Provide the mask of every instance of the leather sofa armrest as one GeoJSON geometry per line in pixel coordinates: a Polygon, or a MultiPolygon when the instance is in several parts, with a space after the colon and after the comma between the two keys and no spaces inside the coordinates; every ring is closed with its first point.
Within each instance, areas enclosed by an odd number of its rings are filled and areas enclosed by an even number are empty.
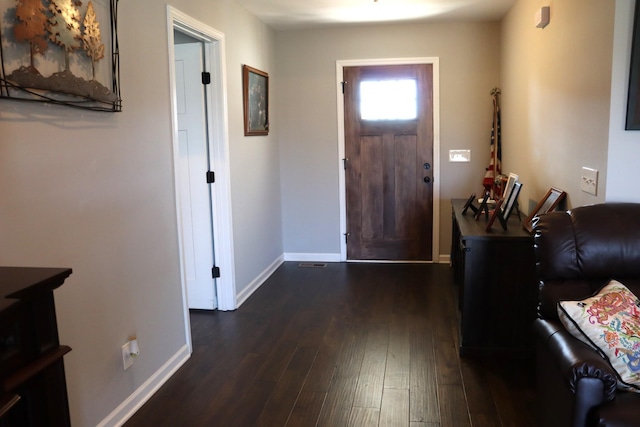
{"type": "Polygon", "coordinates": [[[613,400],[616,394],[617,377],[615,372],[606,360],[601,357],[599,353],[567,332],[559,321],[539,319],[534,322],[534,331],[541,343],[551,355],[552,359],[556,362],[558,369],[562,374],[566,383],[574,394],[585,392],[585,388],[591,388],[599,394],[601,389],[603,402],[613,400]],[[581,384],[581,379],[590,379],[581,384]],[[587,387],[590,383],[593,387],[587,387]]]}

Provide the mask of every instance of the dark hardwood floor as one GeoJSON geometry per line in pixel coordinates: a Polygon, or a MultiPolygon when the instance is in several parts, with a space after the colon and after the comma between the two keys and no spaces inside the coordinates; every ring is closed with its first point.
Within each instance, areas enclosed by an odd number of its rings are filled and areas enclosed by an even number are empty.
{"type": "Polygon", "coordinates": [[[459,359],[458,352],[456,287],[452,284],[452,274],[448,265],[330,263],[324,268],[306,268],[287,261],[235,312],[192,312],[191,319],[194,352],[190,360],[124,425],[128,427],[145,426],[405,426],[409,427],[464,426],[534,426],[534,377],[533,360],[509,358],[459,359]]]}

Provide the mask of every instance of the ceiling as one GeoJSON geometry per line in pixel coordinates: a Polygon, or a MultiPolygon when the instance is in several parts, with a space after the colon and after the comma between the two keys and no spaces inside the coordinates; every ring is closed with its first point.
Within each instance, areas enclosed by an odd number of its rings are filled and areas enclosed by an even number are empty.
{"type": "Polygon", "coordinates": [[[499,21],[517,0],[324,0],[235,0],[272,28],[278,30],[313,28],[342,24],[384,23],[414,21],[499,21]]]}

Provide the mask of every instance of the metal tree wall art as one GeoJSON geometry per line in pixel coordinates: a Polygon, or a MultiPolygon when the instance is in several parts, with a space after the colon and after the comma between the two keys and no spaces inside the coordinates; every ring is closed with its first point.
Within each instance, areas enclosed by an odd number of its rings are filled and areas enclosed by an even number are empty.
{"type": "Polygon", "coordinates": [[[65,72],[69,72],[69,54],[81,46],[80,15],[77,7],[81,6],[81,2],[69,0],[51,0],[49,10],[52,15],[49,19],[49,23],[50,41],[62,47],[65,55],[65,72]]]}
{"type": "Polygon", "coordinates": [[[47,24],[46,11],[40,0],[23,0],[18,2],[16,9],[16,15],[17,21],[13,27],[14,33],[14,37],[17,42],[28,42],[30,47],[30,67],[35,71],[34,60],[34,56],[39,53],[44,53],[49,46],[46,39],[47,33],[47,24]]]}
{"type": "Polygon", "coordinates": [[[83,45],[87,55],[91,59],[92,69],[92,76],[95,80],[95,66],[98,61],[104,58],[105,45],[101,41],[99,22],[97,21],[92,2],[89,2],[87,9],[87,13],[84,20],[84,26],[85,30],[82,37],[83,45]]]}
{"type": "Polygon", "coordinates": [[[91,0],[84,6],[80,0],[0,0],[0,10],[2,17],[0,24],[0,98],[47,102],[100,111],[121,111],[121,102],[118,84],[119,77],[117,27],[117,0],[91,0]],[[101,22],[109,22],[109,36],[103,38],[101,22]]]}

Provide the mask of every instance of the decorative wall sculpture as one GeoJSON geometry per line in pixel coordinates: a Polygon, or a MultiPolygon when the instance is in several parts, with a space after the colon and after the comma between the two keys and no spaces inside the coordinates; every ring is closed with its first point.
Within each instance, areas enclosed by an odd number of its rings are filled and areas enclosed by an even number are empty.
{"type": "Polygon", "coordinates": [[[119,87],[119,60],[117,30],[117,0],[89,0],[86,5],[77,0],[0,0],[0,98],[53,103],[91,110],[116,112],[122,109],[119,87]]]}

